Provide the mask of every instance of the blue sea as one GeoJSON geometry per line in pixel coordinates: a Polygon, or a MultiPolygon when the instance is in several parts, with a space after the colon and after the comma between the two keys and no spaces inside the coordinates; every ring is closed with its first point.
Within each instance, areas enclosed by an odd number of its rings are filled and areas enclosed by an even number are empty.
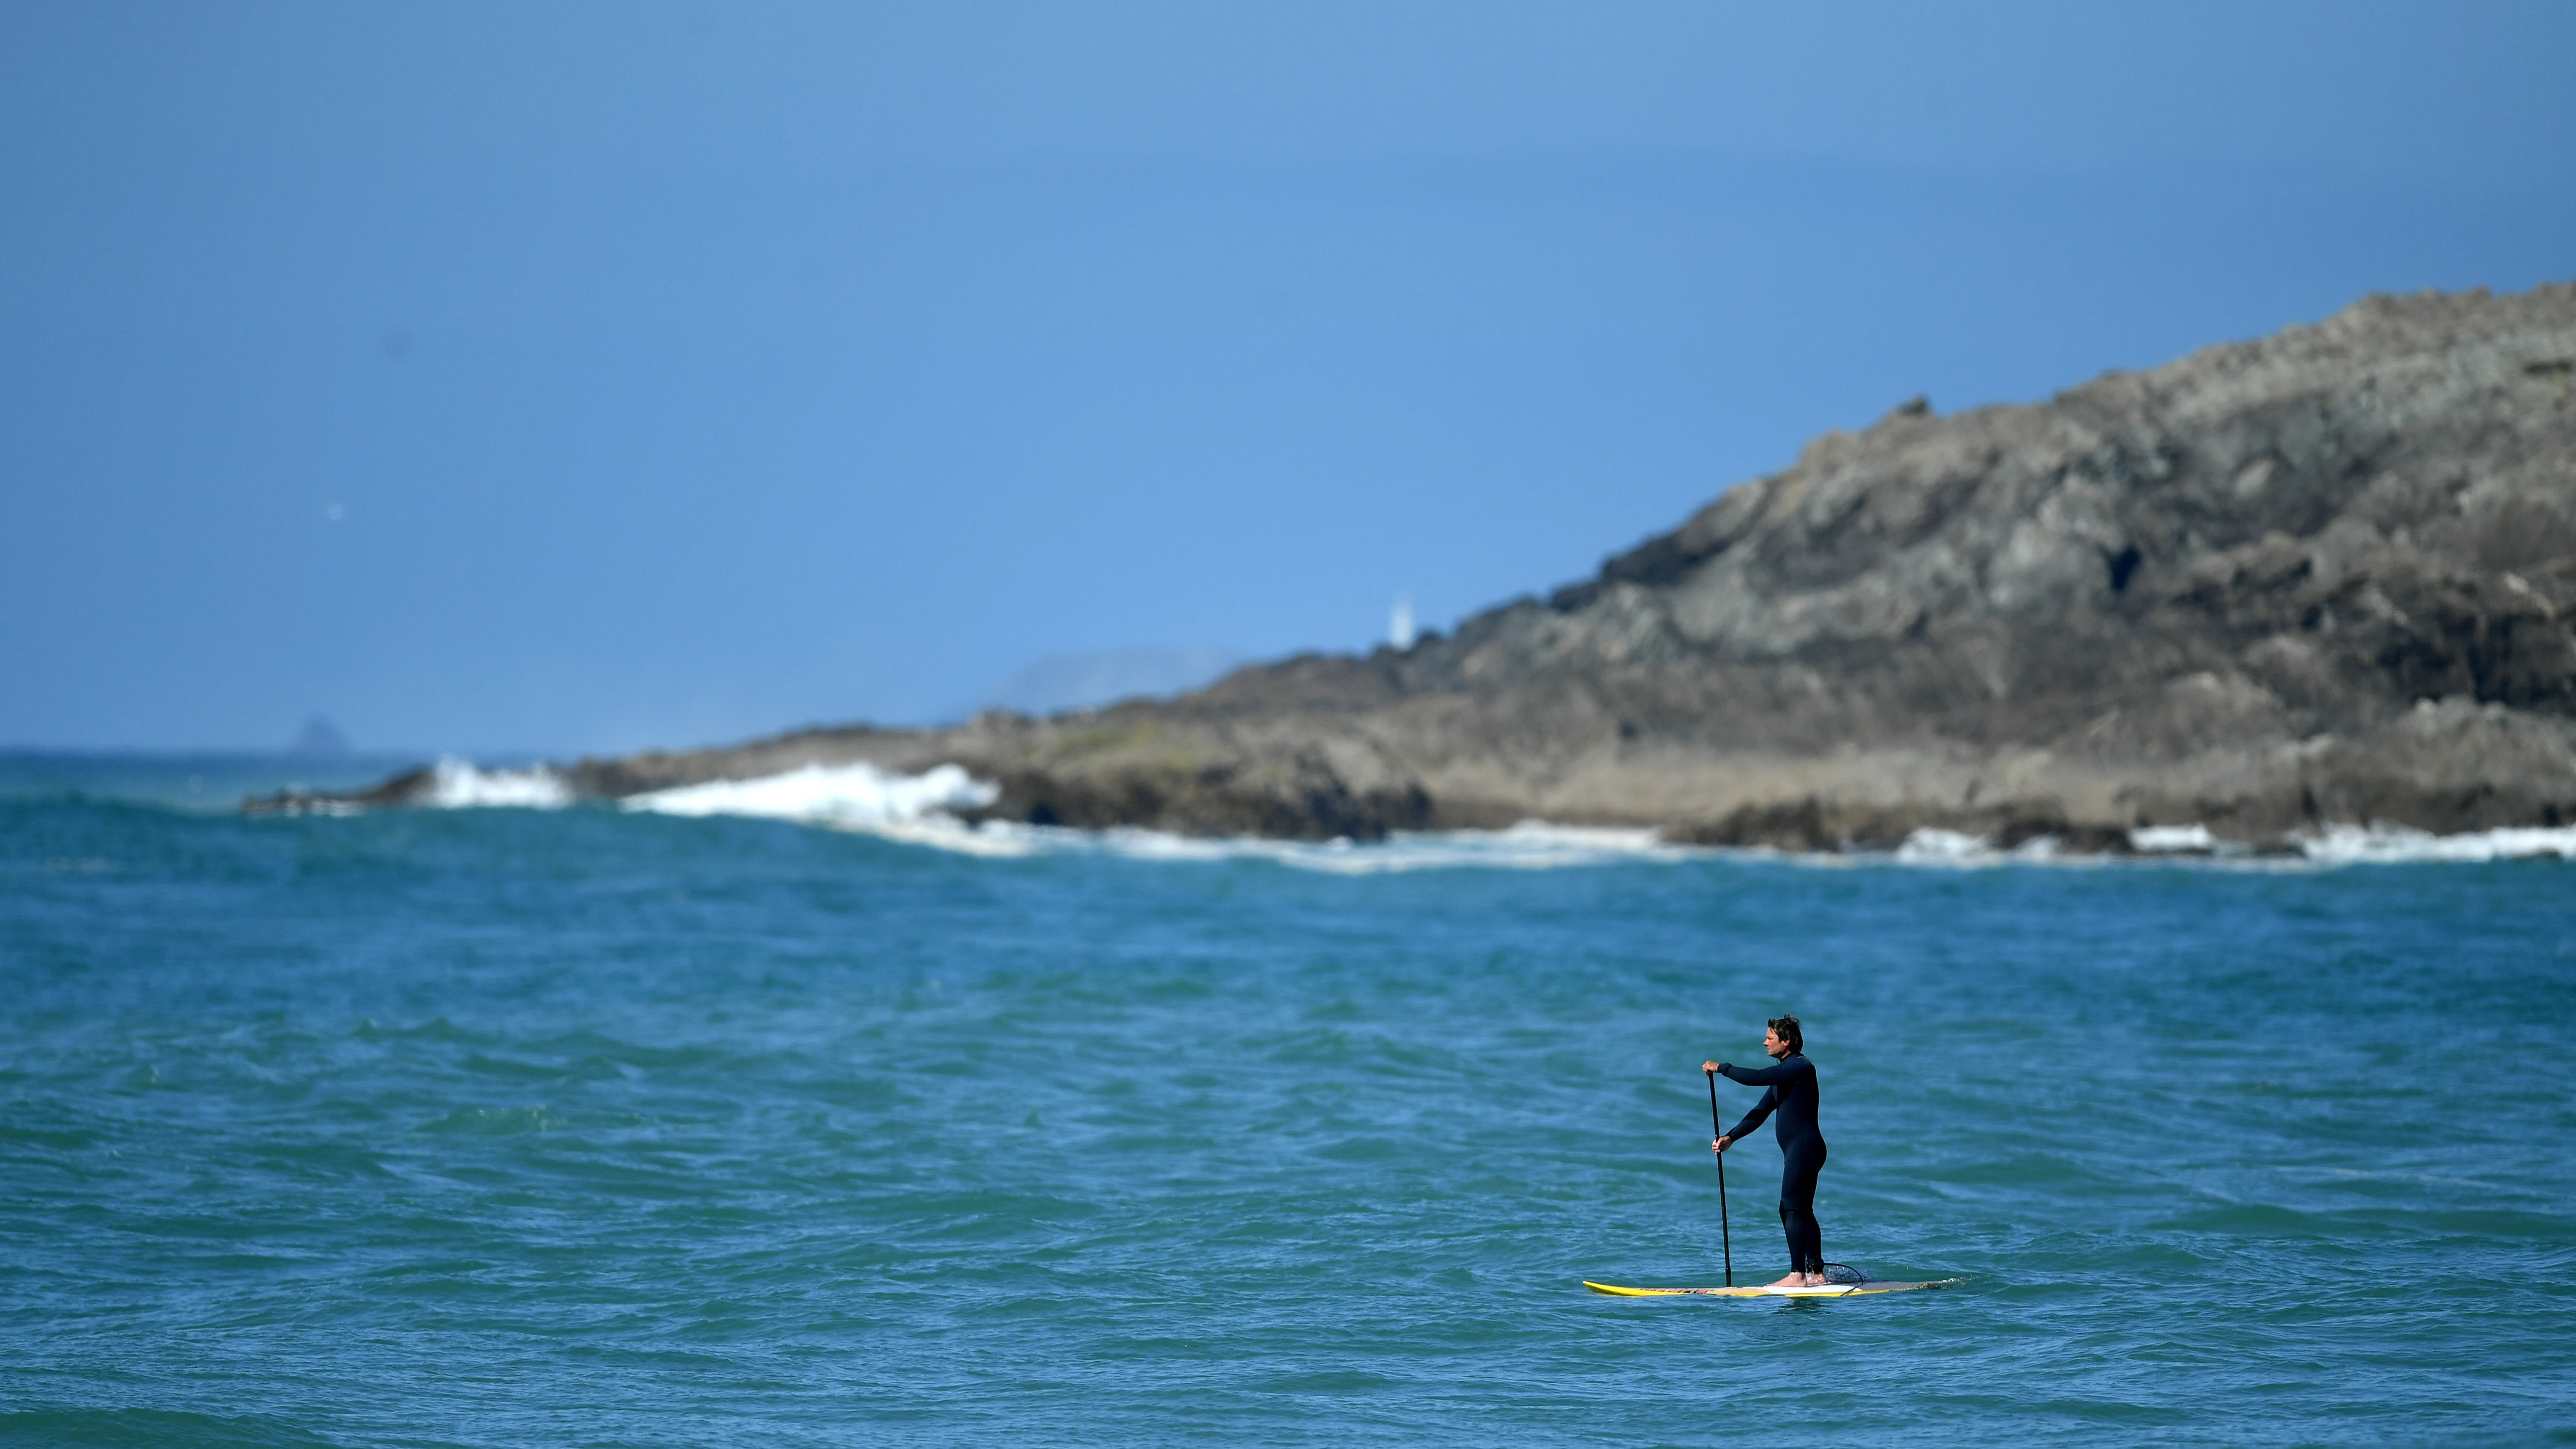
{"type": "MultiPolygon", "coordinates": [[[[498,807],[248,819],[225,806],[303,769],[274,761],[18,757],[0,774],[0,1444],[277,1446],[1041,1444],[2576,1443],[2576,863],[2554,858],[2472,862],[1803,860],[1487,838],[1282,851],[1117,838],[1002,854],[744,816],[498,807]],[[1723,1218],[1702,1059],[1758,1060],[1765,1016],[1803,1017],[1832,1155],[1817,1200],[1828,1258],[1945,1289],[1838,1301],[1606,1298],[1581,1281],[1697,1286],[1784,1272],[1768,1129],[1728,1157],[1723,1218]]],[[[1729,1123],[1756,1094],[1722,1083],[1729,1123]]]]}

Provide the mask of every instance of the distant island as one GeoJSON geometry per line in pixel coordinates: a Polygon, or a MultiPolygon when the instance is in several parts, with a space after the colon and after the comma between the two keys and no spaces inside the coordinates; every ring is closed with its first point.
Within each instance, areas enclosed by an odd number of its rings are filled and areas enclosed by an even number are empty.
{"type": "MultiPolygon", "coordinates": [[[[1929,827],[2012,847],[2044,838],[2070,851],[2125,851],[2140,829],[2193,827],[2257,850],[2336,824],[2387,824],[2443,833],[2576,822],[2576,283],[2515,294],[2372,296],[2323,322],[2087,383],[2043,403],[1940,416],[1918,398],[1858,434],[1826,433],[1785,470],[1732,487],[1675,529],[1609,560],[1595,577],[1363,656],[1314,654],[1239,669],[1195,693],[1038,718],[992,711],[951,729],[811,729],[723,749],[582,760],[556,770],[574,798],[602,798],[853,761],[909,773],[953,763],[999,790],[972,818],[1217,835],[1374,839],[1390,831],[1504,826],[1523,820],[1655,827],[1675,842],[1819,850],[1888,848],[1929,827]]],[[[419,799],[432,775],[421,770],[347,797],[274,797],[253,809],[402,805],[419,799]]]]}

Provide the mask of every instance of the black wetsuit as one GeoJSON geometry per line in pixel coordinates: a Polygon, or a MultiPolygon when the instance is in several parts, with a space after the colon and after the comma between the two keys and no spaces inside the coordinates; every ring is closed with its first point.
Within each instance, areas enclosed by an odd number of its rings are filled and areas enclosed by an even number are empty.
{"type": "Polygon", "coordinates": [[[1815,1067],[1795,1051],[1775,1065],[1759,1069],[1722,1065],[1721,1070],[1731,1081],[1770,1089],[1727,1136],[1738,1141],[1776,1111],[1775,1134],[1785,1157],[1779,1210],[1788,1244],[1793,1272],[1822,1273],[1821,1233],[1812,1209],[1818,1176],[1828,1153],[1817,1124],[1818,1088],[1815,1067]]]}

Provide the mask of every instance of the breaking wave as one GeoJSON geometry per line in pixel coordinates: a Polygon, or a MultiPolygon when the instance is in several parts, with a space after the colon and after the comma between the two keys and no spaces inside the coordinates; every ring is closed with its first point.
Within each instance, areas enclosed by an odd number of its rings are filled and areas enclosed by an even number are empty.
{"type": "MultiPolygon", "coordinates": [[[[769,776],[678,787],[628,797],[618,804],[625,811],[687,817],[732,816],[772,819],[853,832],[988,858],[1081,853],[1180,863],[1262,859],[1293,868],[1349,876],[1465,868],[1532,870],[1750,855],[1825,866],[1886,861],[1899,865],[1959,868],[2022,863],[2108,864],[2108,857],[2067,853],[2056,838],[2042,836],[2003,850],[1982,836],[1935,828],[1917,829],[1890,855],[1794,854],[1673,844],[1651,829],[1563,826],[1530,820],[1503,830],[1398,832],[1377,843],[1190,837],[1137,828],[1089,830],[962,819],[960,813],[989,807],[1000,789],[951,763],[912,776],[863,763],[814,765],[769,776]]],[[[2514,828],[2445,836],[2394,826],[2333,826],[2262,852],[2194,825],[2141,827],[2129,833],[2129,846],[2137,856],[2273,868],[2576,857],[2576,827],[2514,828]]],[[[574,798],[566,781],[547,768],[484,770],[452,757],[436,765],[428,802],[438,806],[559,808],[574,798]]]]}
{"type": "Polygon", "coordinates": [[[1243,837],[1199,838],[1131,827],[1095,831],[998,821],[970,822],[953,813],[991,805],[1000,790],[951,763],[914,776],[857,763],[837,766],[810,765],[777,775],[667,789],[632,796],[619,803],[626,811],[691,817],[732,816],[772,819],[861,833],[968,854],[1001,857],[1065,854],[1110,855],[1157,861],[1263,860],[1329,874],[1364,875],[1465,867],[1544,869],[1625,861],[1680,860],[1709,852],[1662,842],[1652,829],[1585,828],[1528,822],[1500,831],[1399,833],[1380,843],[1290,841],[1243,837]]]}
{"type": "Polygon", "coordinates": [[[962,767],[946,763],[919,775],[905,775],[862,762],[836,766],[812,764],[785,773],[739,781],[718,781],[639,794],[619,802],[628,811],[698,817],[721,815],[776,819],[849,830],[902,834],[916,826],[936,834],[974,831],[948,812],[990,805],[998,796],[998,786],[972,779],[962,767]]]}
{"type": "MultiPolygon", "coordinates": [[[[2205,825],[2142,827],[2129,833],[2131,851],[2143,857],[2200,857],[2231,864],[2332,866],[2450,862],[2475,863],[2534,858],[2576,859],[2576,827],[2506,828],[2444,836],[2406,827],[2338,825],[2286,838],[2279,849],[2258,853],[2251,845],[2215,836],[2205,825]]],[[[2007,851],[1995,848],[1987,838],[1927,827],[1913,832],[1893,855],[1900,864],[1971,866],[2026,861],[2094,862],[2105,858],[2066,855],[2054,837],[2041,836],[2007,851]]]]}
{"type": "Polygon", "coordinates": [[[2142,854],[2216,852],[2221,844],[2203,823],[2185,826],[2152,826],[2135,829],[2128,833],[2132,849],[2142,854]]]}
{"type": "Polygon", "coordinates": [[[1050,830],[1031,831],[1046,838],[1040,848],[1093,851],[1149,860],[1200,861],[1263,859],[1298,869],[1352,876],[1457,868],[1544,869],[1636,862],[1669,862],[1711,855],[1709,850],[1664,843],[1652,829],[1574,827],[1527,821],[1499,831],[1397,832],[1380,842],[1358,843],[1346,839],[1323,842],[1265,840],[1245,837],[1193,838],[1146,830],[1121,829],[1096,833],[1050,830]]]}
{"type": "Polygon", "coordinates": [[[437,808],[511,807],[553,809],[572,804],[572,790],[562,778],[542,765],[526,770],[495,769],[487,772],[460,758],[443,756],[434,767],[425,803],[437,808]]]}
{"type": "Polygon", "coordinates": [[[2576,827],[2538,828],[2505,828],[2447,836],[2399,827],[2336,826],[2300,842],[2302,852],[2309,860],[2333,864],[2429,862],[2486,862],[2510,859],[2547,858],[2576,859],[2576,827]]]}

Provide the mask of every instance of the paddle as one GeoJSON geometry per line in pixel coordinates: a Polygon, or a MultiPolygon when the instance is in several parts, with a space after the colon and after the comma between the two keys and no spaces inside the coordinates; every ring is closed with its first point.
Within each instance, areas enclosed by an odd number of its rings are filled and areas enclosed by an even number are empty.
{"type": "MultiPolygon", "coordinates": [[[[1731,1227],[1728,1221],[1723,1153],[1719,1153],[1718,1159],[1721,1199],[1721,1223],[1725,1262],[1726,1286],[1732,1287],[1731,1250],[1731,1227]]],[[[1723,1137],[1723,1129],[1720,1125],[1719,1110],[1714,1088],[1715,1072],[1705,1072],[1707,1077],[1711,1104],[1713,1134],[1723,1137]]]]}

